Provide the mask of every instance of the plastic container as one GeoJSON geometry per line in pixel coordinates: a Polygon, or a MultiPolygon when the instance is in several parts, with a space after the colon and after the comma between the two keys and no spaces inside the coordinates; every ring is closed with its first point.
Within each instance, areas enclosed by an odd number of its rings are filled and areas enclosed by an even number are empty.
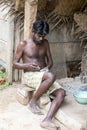
{"type": "Polygon", "coordinates": [[[78,89],[77,89],[74,93],[73,95],[76,101],[81,104],[87,104],[87,87],[82,87],[78,89]]]}

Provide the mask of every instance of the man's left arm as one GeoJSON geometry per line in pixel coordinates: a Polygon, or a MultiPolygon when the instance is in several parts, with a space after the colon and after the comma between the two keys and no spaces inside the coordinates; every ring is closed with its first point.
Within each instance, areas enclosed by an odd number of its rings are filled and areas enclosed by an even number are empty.
{"type": "Polygon", "coordinates": [[[49,69],[53,66],[53,62],[51,53],[49,43],[50,42],[46,41],[46,47],[47,49],[46,54],[47,66],[48,70],[49,69]]]}

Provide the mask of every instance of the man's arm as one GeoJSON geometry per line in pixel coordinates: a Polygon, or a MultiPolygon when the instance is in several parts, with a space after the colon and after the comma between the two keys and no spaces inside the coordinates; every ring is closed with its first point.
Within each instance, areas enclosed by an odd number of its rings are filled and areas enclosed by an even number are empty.
{"type": "Polygon", "coordinates": [[[20,42],[17,48],[15,56],[13,63],[13,67],[17,69],[26,69],[28,66],[28,64],[24,64],[20,63],[19,62],[22,57],[23,51],[26,43],[24,42],[20,42]]]}
{"type": "Polygon", "coordinates": [[[46,45],[47,51],[46,55],[47,63],[47,68],[49,69],[53,66],[53,62],[51,53],[50,48],[48,41],[46,41],[46,45]]]}

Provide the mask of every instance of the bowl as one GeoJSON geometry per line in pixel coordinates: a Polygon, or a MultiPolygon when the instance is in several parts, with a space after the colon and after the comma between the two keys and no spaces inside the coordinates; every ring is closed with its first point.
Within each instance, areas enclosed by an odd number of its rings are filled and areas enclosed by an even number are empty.
{"type": "Polygon", "coordinates": [[[87,88],[86,87],[82,87],[78,89],[73,93],[73,95],[74,97],[77,102],[81,104],[87,104],[87,88]]]}

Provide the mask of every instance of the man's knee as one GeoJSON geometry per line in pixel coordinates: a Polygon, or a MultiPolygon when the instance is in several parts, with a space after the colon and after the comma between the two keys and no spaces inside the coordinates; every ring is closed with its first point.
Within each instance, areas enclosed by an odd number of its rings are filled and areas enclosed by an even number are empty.
{"type": "Polygon", "coordinates": [[[66,91],[63,89],[61,88],[57,90],[56,89],[55,94],[57,96],[63,98],[66,96],[66,91]]]}
{"type": "Polygon", "coordinates": [[[46,72],[44,76],[45,78],[51,80],[51,81],[55,81],[56,77],[53,73],[49,72],[46,72]]]}
{"type": "Polygon", "coordinates": [[[65,90],[61,88],[60,91],[61,96],[64,97],[66,96],[66,91],[65,90]]]}

